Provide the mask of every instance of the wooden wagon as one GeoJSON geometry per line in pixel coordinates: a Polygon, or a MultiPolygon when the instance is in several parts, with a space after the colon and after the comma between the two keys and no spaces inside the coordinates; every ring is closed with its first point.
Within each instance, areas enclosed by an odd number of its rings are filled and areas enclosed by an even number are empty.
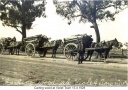
{"type": "Polygon", "coordinates": [[[77,60],[77,49],[78,43],[78,39],[81,39],[84,34],[80,34],[82,35],[75,35],[69,38],[64,38],[64,47],[63,52],[66,58],[66,59],[71,60],[77,60]]]}
{"type": "Polygon", "coordinates": [[[23,42],[25,47],[25,51],[26,55],[31,56],[35,56],[36,52],[37,53],[41,56],[44,50],[46,49],[50,49],[54,47],[53,44],[50,44],[49,39],[51,39],[46,36],[41,34],[39,35],[37,35],[29,37],[23,39],[23,42]]]}

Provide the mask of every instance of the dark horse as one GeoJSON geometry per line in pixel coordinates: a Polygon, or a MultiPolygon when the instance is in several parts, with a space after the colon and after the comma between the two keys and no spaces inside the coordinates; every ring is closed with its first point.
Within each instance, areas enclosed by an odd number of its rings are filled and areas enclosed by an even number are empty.
{"type": "Polygon", "coordinates": [[[52,58],[56,58],[56,52],[58,48],[58,47],[62,45],[62,40],[55,40],[55,42],[54,40],[55,44],[53,48],[52,49],[52,58]]]}
{"type": "Polygon", "coordinates": [[[14,52],[16,52],[16,55],[20,55],[19,54],[20,49],[23,47],[23,42],[22,41],[18,41],[17,43],[16,41],[16,46],[14,48],[14,52]]]}
{"type": "Polygon", "coordinates": [[[41,57],[46,57],[47,52],[48,50],[52,50],[52,58],[56,58],[56,52],[59,46],[61,46],[63,42],[62,41],[61,39],[57,40],[54,40],[50,42],[48,42],[48,46],[44,48],[43,48],[42,52],[43,50],[43,56],[41,57]]]}
{"type": "Polygon", "coordinates": [[[100,57],[102,53],[104,53],[104,58],[105,58],[105,60],[108,58],[108,56],[111,49],[112,49],[113,46],[118,47],[119,44],[116,38],[114,40],[107,41],[102,44],[105,45],[105,48],[103,48],[104,46],[103,47],[100,46],[100,48],[99,47],[97,47],[97,43],[92,43],[91,48],[96,48],[95,50],[88,50],[88,52],[87,52],[87,57],[85,58],[85,60],[89,57],[89,62],[91,60],[91,58],[94,51],[95,51],[100,54],[100,57]],[[99,49],[98,48],[99,48],[99,49]],[[89,56],[90,56],[90,57],[89,56]]]}

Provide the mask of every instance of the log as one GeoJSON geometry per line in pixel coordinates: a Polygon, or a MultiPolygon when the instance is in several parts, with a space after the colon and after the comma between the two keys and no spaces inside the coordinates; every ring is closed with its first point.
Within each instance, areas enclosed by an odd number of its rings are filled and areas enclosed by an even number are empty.
{"type": "Polygon", "coordinates": [[[42,37],[44,35],[40,34],[39,35],[31,36],[23,39],[26,41],[31,40],[42,37]]]}
{"type": "Polygon", "coordinates": [[[74,38],[65,38],[64,41],[66,43],[73,42],[75,42],[73,43],[78,42],[78,38],[76,37],[72,37],[74,38]]]}

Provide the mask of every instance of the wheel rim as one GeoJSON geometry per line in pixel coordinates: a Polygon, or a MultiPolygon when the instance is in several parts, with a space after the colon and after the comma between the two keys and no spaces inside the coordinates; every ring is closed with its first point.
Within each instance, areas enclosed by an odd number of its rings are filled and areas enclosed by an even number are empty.
{"type": "Polygon", "coordinates": [[[25,49],[26,54],[29,56],[34,56],[35,54],[35,46],[31,43],[27,44],[27,45],[25,49]]]}
{"type": "Polygon", "coordinates": [[[70,43],[66,45],[64,49],[64,53],[65,57],[69,60],[76,60],[77,58],[77,45],[73,43],[70,43]]]}

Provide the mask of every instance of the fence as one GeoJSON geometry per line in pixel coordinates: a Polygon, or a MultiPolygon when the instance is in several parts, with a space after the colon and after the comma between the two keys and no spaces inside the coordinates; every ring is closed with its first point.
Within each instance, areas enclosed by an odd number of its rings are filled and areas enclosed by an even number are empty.
{"type": "Polygon", "coordinates": [[[127,58],[128,56],[128,50],[126,49],[112,49],[109,54],[111,56],[109,57],[114,57],[127,58]]]}

